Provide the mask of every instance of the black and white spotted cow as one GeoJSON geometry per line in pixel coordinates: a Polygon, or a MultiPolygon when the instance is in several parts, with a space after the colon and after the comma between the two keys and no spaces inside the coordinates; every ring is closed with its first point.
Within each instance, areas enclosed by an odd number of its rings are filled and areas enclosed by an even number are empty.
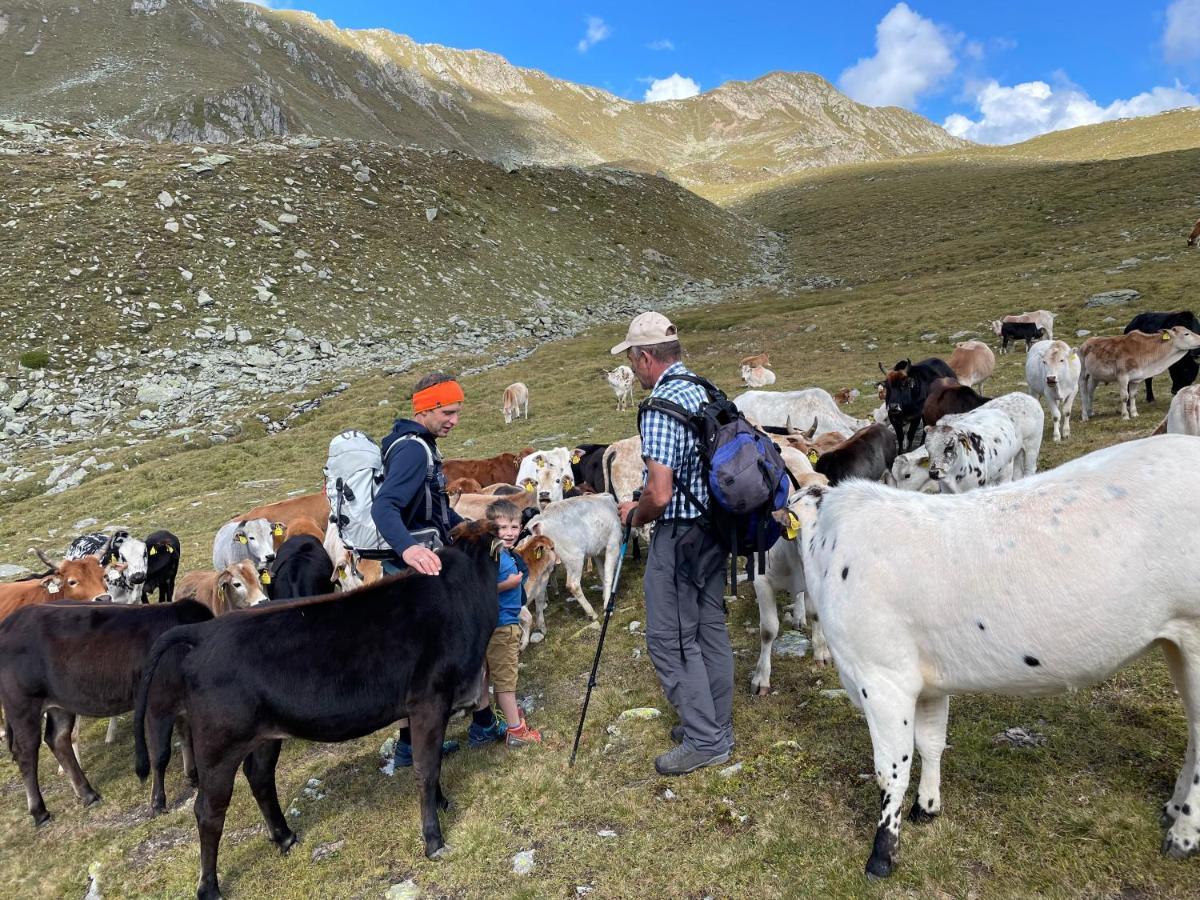
{"type": "Polygon", "coordinates": [[[133,537],[127,530],[117,530],[110,533],[99,532],[80,535],[72,541],[66,553],[66,559],[81,559],[87,556],[96,557],[104,567],[105,579],[115,604],[132,604],[141,602],[148,569],[148,554],[146,542],[133,537]]]}

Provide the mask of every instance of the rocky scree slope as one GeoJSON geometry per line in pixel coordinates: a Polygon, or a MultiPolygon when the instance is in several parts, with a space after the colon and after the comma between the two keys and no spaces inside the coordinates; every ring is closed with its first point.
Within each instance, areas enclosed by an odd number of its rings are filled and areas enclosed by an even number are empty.
{"type": "Polygon", "coordinates": [[[887,158],[968,146],[923,117],[897,107],[873,108],[852,101],[818,75],[775,72],[750,82],[730,82],[691,99],[649,104],[629,101],[599,89],[553,78],[538,70],[515,67],[498,54],[419,43],[384,29],[346,30],[303,11],[271,10],[237,0],[92,0],[69,5],[45,0],[4,0],[0,15],[0,116],[101,122],[124,134],[158,140],[210,143],[302,133],[462,150],[479,157],[554,165],[588,165],[618,161],[668,173],[685,184],[759,181],[814,167],[887,158]]]}
{"type": "MultiPolygon", "coordinates": [[[[236,409],[286,391],[304,392],[299,408],[352,372],[404,368],[436,355],[475,355],[482,366],[514,358],[541,340],[570,336],[593,323],[648,307],[716,301],[728,290],[779,280],[780,267],[769,260],[777,244],[768,233],[662,178],[619,171],[500,166],[454,152],[303,138],[213,147],[122,142],[66,126],[0,121],[0,433],[0,485],[32,477],[49,449],[85,442],[82,460],[104,443],[128,444],[173,431],[222,441],[237,431],[236,409]],[[30,351],[46,353],[45,368],[29,358],[30,351]]],[[[63,490],[87,475],[69,464],[48,486],[63,490]]],[[[287,424],[282,412],[267,427],[287,424]]]]}

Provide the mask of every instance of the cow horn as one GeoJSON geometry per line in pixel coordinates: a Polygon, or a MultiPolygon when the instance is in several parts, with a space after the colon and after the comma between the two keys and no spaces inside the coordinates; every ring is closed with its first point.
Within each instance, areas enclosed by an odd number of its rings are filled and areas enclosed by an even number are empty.
{"type": "Polygon", "coordinates": [[[880,371],[886,376],[887,372],[882,365],[882,363],[877,361],[877,365],[878,365],[880,371]]]}
{"type": "Polygon", "coordinates": [[[30,548],[29,552],[33,553],[46,565],[52,569],[58,570],[57,569],[58,564],[52,560],[39,548],[30,548]]]}
{"type": "Polygon", "coordinates": [[[810,429],[806,432],[801,433],[808,440],[812,440],[814,437],[818,427],[818,418],[814,415],[814,420],[810,429]]]}

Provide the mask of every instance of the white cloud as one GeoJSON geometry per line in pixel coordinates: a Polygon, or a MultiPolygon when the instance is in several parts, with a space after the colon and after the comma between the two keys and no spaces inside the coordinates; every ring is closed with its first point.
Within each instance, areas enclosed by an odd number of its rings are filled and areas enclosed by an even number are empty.
{"type": "Polygon", "coordinates": [[[957,63],[953,50],[962,38],[916,13],[902,1],[892,8],[876,26],[876,55],[862,59],[841,73],[839,84],[842,90],[858,101],[874,106],[897,105],[913,108],[919,96],[936,89],[955,71],[957,63]]]}
{"type": "Polygon", "coordinates": [[[1174,63],[1200,58],[1200,0],[1172,0],[1166,11],[1166,23],[1163,35],[1163,45],[1166,58],[1174,63]]]}
{"type": "Polygon", "coordinates": [[[673,42],[669,39],[661,39],[652,42],[646,45],[648,49],[656,51],[673,51],[675,48],[673,42]]]}
{"type": "Polygon", "coordinates": [[[589,16],[586,19],[587,27],[585,37],[578,42],[577,48],[580,53],[584,53],[591,47],[611,36],[611,30],[601,17],[589,16]]]}
{"type": "Polygon", "coordinates": [[[1017,142],[1048,132],[1122,118],[1149,115],[1179,107],[1200,105],[1200,99],[1178,82],[1172,87],[1159,86],[1130,98],[1115,100],[1106,106],[1099,105],[1082,89],[1064,78],[1056,87],[1039,80],[1005,87],[993,79],[976,88],[974,102],[980,116],[975,120],[961,114],[952,114],[942,125],[952,135],[983,143],[1004,144],[1017,142]]]}
{"type": "Polygon", "coordinates": [[[652,102],[684,99],[697,95],[700,91],[700,85],[691,78],[675,73],[668,77],[660,79],[652,79],[649,88],[645,91],[644,102],[652,102]]]}

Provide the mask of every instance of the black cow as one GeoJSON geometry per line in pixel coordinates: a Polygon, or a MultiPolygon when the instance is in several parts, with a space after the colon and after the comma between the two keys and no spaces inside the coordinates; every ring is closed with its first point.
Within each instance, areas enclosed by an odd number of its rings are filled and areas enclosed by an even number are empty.
{"type": "Polygon", "coordinates": [[[939,378],[955,378],[954,373],[946,362],[938,358],[930,358],[915,364],[906,359],[896,363],[891,371],[885,371],[880,363],[879,367],[885,376],[883,386],[885,393],[884,397],[889,420],[895,431],[899,452],[905,452],[904,426],[908,425],[908,450],[913,449],[917,429],[921,425],[923,409],[931,384],[939,378]]]}
{"type": "Polygon", "coordinates": [[[923,408],[922,416],[924,425],[928,427],[935,425],[944,415],[968,413],[992,399],[980,394],[970,387],[962,385],[955,379],[944,378],[933,381],[923,408]]]}
{"type": "Polygon", "coordinates": [[[1036,324],[1027,322],[1001,322],[998,334],[1002,341],[1000,353],[1007,353],[1010,341],[1025,340],[1027,353],[1034,341],[1040,340],[1045,337],[1045,330],[1036,324]]]}
{"type": "MultiPolygon", "coordinates": [[[[1138,330],[1152,334],[1179,325],[1200,334],[1200,322],[1194,313],[1186,311],[1175,312],[1146,312],[1136,315],[1124,330],[1125,334],[1138,330]]],[[[1172,382],[1172,396],[1181,389],[1194,383],[1200,370],[1200,350],[1191,350],[1168,368],[1172,382]]],[[[1147,378],[1145,382],[1146,390],[1146,403],[1153,402],[1153,378],[1147,378]]]]}
{"type": "Polygon", "coordinates": [[[607,444],[581,444],[576,447],[572,455],[572,473],[576,486],[587,485],[593,492],[600,493],[604,492],[604,480],[603,457],[607,444]]]}
{"type": "Polygon", "coordinates": [[[86,806],[101,799],[84,774],[72,748],[72,731],[77,716],[108,717],[131,711],[144,665],[157,638],[177,626],[200,623],[213,618],[210,609],[193,601],[151,606],[59,602],[22,607],[0,622],[0,702],[6,718],[8,748],[15,757],[25,782],[29,811],[38,827],[49,820],[37,778],[40,729],[43,712],[46,718],[45,741],[69,777],[77,797],[86,806]]]}
{"type": "Polygon", "coordinates": [[[437,859],[445,850],[437,812],[449,806],[440,784],[441,748],[448,718],[455,708],[473,707],[477,700],[484,654],[498,617],[497,587],[499,543],[493,523],[474,521],[456,526],[453,545],[437,551],[443,560],[440,576],[405,574],[388,577],[351,593],[233,612],[202,625],[173,629],[155,644],[138,692],[135,714],[136,772],[144,780],[150,769],[145,733],[148,698],[160,675],[175,678],[191,725],[199,785],[195,803],[201,850],[200,900],[218,897],[217,854],[237,770],[241,764],[274,843],[285,853],[298,841],[279,807],[274,772],[284,736],[336,743],[372,733],[403,717],[409,718],[416,775],[420,781],[421,814],[426,856],[437,859]],[[312,661],[325,658],[337,661],[337,678],[312,661]]]}
{"type": "Polygon", "coordinates": [[[331,592],[334,580],[332,563],[321,541],[308,534],[300,534],[286,540],[279,548],[270,568],[270,581],[265,585],[269,598],[274,601],[322,596],[331,592]]]}
{"type": "Polygon", "coordinates": [[[148,603],[150,594],[157,589],[159,603],[169,603],[173,601],[175,584],[180,562],[181,546],[178,537],[166,530],[158,530],[150,534],[145,541],[147,548],[147,575],[143,590],[142,603],[148,603]]]}
{"type": "Polygon", "coordinates": [[[826,476],[831,486],[849,478],[861,478],[877,481],[890,470],[898,451],[897,437],[884,425],[874,424],[861,429],[836,447],[820,455],[814,464],[815,471],[826,476]]]}

